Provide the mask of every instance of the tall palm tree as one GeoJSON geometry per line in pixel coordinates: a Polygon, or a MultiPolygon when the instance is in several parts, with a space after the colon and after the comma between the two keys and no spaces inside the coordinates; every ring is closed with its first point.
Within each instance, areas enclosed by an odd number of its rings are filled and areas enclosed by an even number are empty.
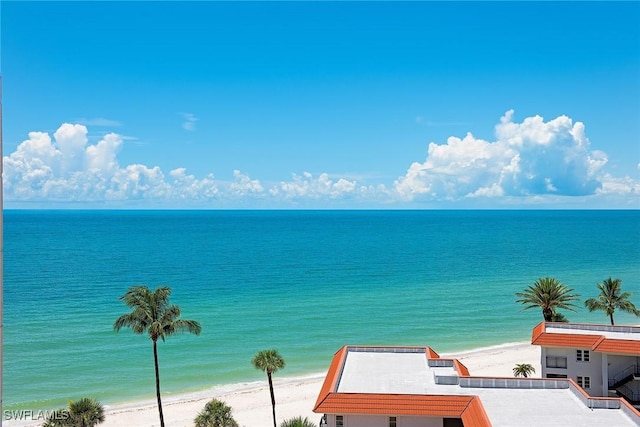
{"type": "Polygon", "coordinates": [[[550,323],[553,319],[553,316],[557,309],[566,309],[575,312],[573,301],[578,300],[579,294],[572,294],[573,290],[568,288],[555,278],[545,277],[547,278],[540,278],[522,292],[514,294],[521,299],[515,301],[526,306],[522,309],[525,310],[538,307],[542,309],[542,313],[545,321],[550,323]]]}
{"type": "Polygon", "coordinates": [[[232,416],[232,408],[221,401],[213,398],[211,401],[207,402],[203,410],[199,412],[194,421],[195,423],[195,427],[238,427],[238,424],[232,416]]]}
{"type": "Polygon", "coordinates": [[[82,398],[78,400],[69,402],[68,408],[57,410],[50,414],[47,420],[42,427],[93,427],[105,421],[104,408],[100,402],[94,399],[88,398],[82,398]]]}
{"type": "Polygon", "coordinates": [[[263,350],[259,352],[253,357],[252,362],[253,366],[256,368],[266,372],[268,380],[270,391],[272,405],[273,419],[273,426],[276,427],[275,399],[272,380],[272,374],[280,369],[284,368],[285,364],[283,357],[279,354],[277,350],[273,349],[271,350],[263,350]]]}
{"type": "Polygon", "coordinates": [[[621,293],[621,279],[612,279],[611,277],[596,286],[601,292],[596,298],[590,298],[585,301],[585,305],[590,312],[597,310],[603,310],[610,319],[611,325],[614,325],[614,319],[613,315],[616,309],[636,315],[640,317],[640,312],[629,299],[633,294],[628,292],[621,293]]]}
{"type": "Polygon", "coordinates": [[[535,373],[535,368],[530,364],[516,364],[516,365],[513,369],[513,373],[515,377],[520,377],[520,376],[525,378],[529,377],[532,373],[535,373]]]}
{"type": "Polygon", "coordinates": [[[201,331],[201,327],[198,321],[179,319],[181,311],[178,305],[168,303],[171,292],[170,287],[159,287],[153,292],[146,286],[133,286],[119,299],[132,309],[132,311],[119,317],[114,323],[114,330],[118,331],[124,327],[129,327],[135,334],[142,334],[147,333],[153,344],[153,349],[156,385],[156,391],[161,427],[165,427],[161,400],[157,344],[159,338],[164,342],[167,337],[179,332],[187,332],[199,335],[201,331]]]}

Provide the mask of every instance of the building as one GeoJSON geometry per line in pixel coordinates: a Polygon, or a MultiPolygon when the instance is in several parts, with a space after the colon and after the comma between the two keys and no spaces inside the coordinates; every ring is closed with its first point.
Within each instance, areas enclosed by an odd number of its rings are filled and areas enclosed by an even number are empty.
{"type": "Polygon", "coordinates": [[[541,376],[545,378],[571,378],[591,396],[622,396],[634,405],[640,405],[640,326],[619,326],[561,323],[548,323],[542,322],[533,329],[532,344],[541,346],[541,361],[542,369],[541,376]]]}
{"type": "Polygon", "coordinates": [[[465,366],[455,359],[442,359],[430,347],[379,347],[345,346],[335,353],[313,411],[322,415],[321,427],[426,427],[551,426],[602,425],[619,427],[640,425],[640,413],[620,398],[591,397],[571,379],[472,377],[465,366]]]}

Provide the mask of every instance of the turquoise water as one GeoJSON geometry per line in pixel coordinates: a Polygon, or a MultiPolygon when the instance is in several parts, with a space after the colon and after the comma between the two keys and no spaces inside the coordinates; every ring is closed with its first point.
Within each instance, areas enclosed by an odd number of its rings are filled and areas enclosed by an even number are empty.
{"type": "MultiPolygon", "coordinates": [[[[625,289],[636,292],[633,302],[640,306],[640,211],[13,211],[4,212],[4,409],[41,409],[64,406],[68,400],[92,395],[107,404],[154,396],[154,379],[151,341],[128,331],[112,332],[113,321],[128,310],[118,299],[132,284],[171,285],[173,301],[182,307],[183,317],[201,321],[203,334],[174,336],[159,345],[162,386],[165,395],[264,378],[249,362],[260,349],[277,348],[288,362],[280,377],[325,371],[334,352],[344,344],[396,344],[429,345],[441,353],[529,339],[532,327],[543,318],[538,310],[522,312],[513,295],[540,277],[554,276],[583,295],[583,300],[596,294],[595,284],[610,276],[621,278],[625,289]]],[[[566,312],[571,321],[607,323],[604,313],[589,313],[581,306],[577,313],[566,312]]],[[[618,323],[640,323],[640,319],[617,314],[618,323]]]]}

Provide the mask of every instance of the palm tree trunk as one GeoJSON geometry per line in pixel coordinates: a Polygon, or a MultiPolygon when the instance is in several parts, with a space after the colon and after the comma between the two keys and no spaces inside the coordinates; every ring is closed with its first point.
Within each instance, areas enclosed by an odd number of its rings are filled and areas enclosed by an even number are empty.
{"type": "Polygon", "coordinates": [[[543,308],[543,316],[546,322],[552,322],[553,310],[549,308],[543,308]]]}
{"type": "Polygon", "coordinates": [[[610,318],[611,325],[614,325],[614,322],[613,313],[611,313],[609,314],[610,318]]]}
{"type": "Polygon", "coordinates": [[[276,427],[276,420],[275,403],[274,388],[273,390],[272,376],[271,372],[267,371],[268,380],[270,391],[272,405],[273,419],[273,426],[276,427]]]}
{"type": "Polygon", "coordinates": [[[163,413],[161,399],[160,386],[159,369],[157,349],[157,343],[154,339],[153,343],[154,361],[155,368],[156,388],[157,399],[160,419],[160,426],[163,427],[165,426],[164,423],[163,413]]]}

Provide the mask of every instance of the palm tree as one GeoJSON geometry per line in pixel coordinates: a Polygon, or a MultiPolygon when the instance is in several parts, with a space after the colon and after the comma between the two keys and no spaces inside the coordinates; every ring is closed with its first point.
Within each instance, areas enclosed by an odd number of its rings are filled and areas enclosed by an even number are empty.
{"type": "Polygon", "coordinates": [[[515,301],[525,305],[524,310],[538,307],[542,308],[543,317],[546,322],[552,322],[554,314],[558,308],[576,311],[571,307],[576,307],[572,302],[578,300],[579,294],[572,294],[573,290],[568,288],[555,278],[546,277],[538,279],[523,292],[514,294],[521,299],[515,301]]]}
{"type": "Polygon", "coordinates": [[[57,410],[51,413],[42,427],[93,427],[105,421],[104,408],[100,402],[94,399],[88,398],[82,398],[76,401],[70,401],[67,408],[57,410]]]}
{"type": "Polygon", "coordinates": [[[300,416],[283,421],[280,425],[280,427],[316,427],[316,424],[309,420],[307,417],[303,418],[300,416]]]}
{"type": "Polygon", "coordinates": [[[61,408],[55,410],[49,414],[45,422],[41,427],[63,427],[72,426],[71,422],[69,421],[70,417],[69,410],[66,408],[61,408]]]}
{"type": "Polygon", "coordinates": [[[596,286],[601,292],[596,298],[590,298],[585,301],[585,305],[590,312],[597,310],[603,310],[610,319],[611,325],[614,325],[614,319],[613,314],[616,309],[636,315],[640,317],[640,312],[629,299],[633,294],[628,292],[621,293],[621,279],[612,279],[611,277],[596,286]]]}
{"type": "Polygon", "coordinates": [[[271,350],[263,350],[257,353],[252,360],[252,364],[256,368],[266,372],[268,379],[272,404],[273,418],[273,425],[276,426],[275,400],[272,379],[272,374],[280,369],[284,368],[285,364],[283,357],[279,354],[277,350],[273,349],[271,350]]]}
{"type": "Polygon", "coordinates": [[[195,427],[238,427],[238,424],[232,416],[232,408],[223,402],[216,399],[213,399],[207,403],[202,411],[198,413],[198,414],[194,421],[195,423],[195,427]]]}
{"type": "Polygon", "coordinates": [[[70,402],[69,407],[70,419],[74,421],[74,425],[80,427],[92,427],[100,423],[104,422],[105,418],[103,405],[94,399],[88,398],[83,398],[79,400],[70,402]]]}
{"type": "Polygon", "coordinates": [[[535,368],[530,364],[516,364],[516,365],[513,369],[514,378],[515,377],[523,377],[525,378],[529,377],[532,373],[535,373],[535,368]]]}
{"type": "Polygon", "coordinates": [[[564,314],[557,312],[554,311],[552,314],[552,322],[563,323],[569,323],[569,321],[564,315],[564,314]]]}
{"type": "Polygon", "coordinates": [[[124,327],[130,327],[134,333],[139,334],[147,333],[153,344],[153,349],[156,385],[156,393],[161,427],[164,427],[164,422],[161,399],[157,344],[159,338],[164,342],[167,337],[179,332],[187,332],[199,335],[201,331],[201,327],[198,321],[179,319],[181,311],[178,305],[168,303],[171,292],[170,287],[159,287],[153,292],[146,286],[133,286],[120,298],[132,311],[119,317],[114,323],[114,330],[118,331],[124,327]]]}

